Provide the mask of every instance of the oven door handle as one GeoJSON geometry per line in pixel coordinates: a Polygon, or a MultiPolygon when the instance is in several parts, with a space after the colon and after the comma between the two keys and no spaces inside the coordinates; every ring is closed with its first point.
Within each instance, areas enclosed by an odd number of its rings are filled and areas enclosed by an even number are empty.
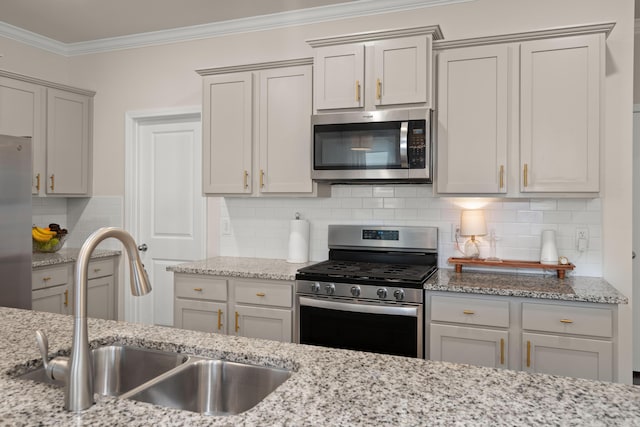
{"type": "Polygon", "coordinates": [[[334,300],[316,299],[304,297],[299,297],[299,302],[300,306],[307,306],[334,310],[372,314],[394,315],[410,317],[419,317],[419,306],[398,306],[390,304],[382,305],[360,304],[356,304],[343,301],[337,302],[334,300]]]}

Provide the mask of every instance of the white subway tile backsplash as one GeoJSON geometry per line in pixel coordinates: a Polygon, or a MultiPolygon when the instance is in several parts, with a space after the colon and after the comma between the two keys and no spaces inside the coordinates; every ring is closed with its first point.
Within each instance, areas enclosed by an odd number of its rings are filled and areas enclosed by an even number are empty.
{"type": "MultiPolygon", "coordinates": [[[[232,256],[255,256],[286,259],[288,252],[289,222],[297,211],[311,223],[309,259],[318,261],[328,258],[327,233],[329,224],[403,225],[434,226],[439,228],[439,262],[441,267],[449,267],[446,260],[452,256],[462,256],[457,251],[451,235],[451,226],[459,224],[464,199],[434,197],[432,185],[365,185],[359,186],[333,185],[331,198],[226,198],[221,202],[220,217],[231,219],[232,235],[220,237],[220,254],[232,256]]],[[[497,238],[497,255],[504,259],[538,260],[540,255],[540,234],[547,229],[555,230],[559,252],[577,266],[574,274],[602,276],[601,203],[599,199],[561,199],[503,200],[497,199],[484,204],[488,231],[494,230],[497,238]],[[579,253],[575,250],[575,227],[587,227],[590,234],[587,252],[579,253]]],[[[489,256],[488,236],[480,237],[482,256],[489,256]]],[[[462,246],[467,238],[462,236],[459,240],[462,246]]]]}

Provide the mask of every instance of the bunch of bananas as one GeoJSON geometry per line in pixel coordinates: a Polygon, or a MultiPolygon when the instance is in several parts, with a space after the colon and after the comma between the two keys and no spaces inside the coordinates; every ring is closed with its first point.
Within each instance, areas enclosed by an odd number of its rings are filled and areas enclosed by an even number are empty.
{"type": "Polygon", "coordinates": [[[44,228],[33,226],[32,229],[32,239],[40,243],[44,243],[49,242],[53,238],[57,237],[57,232],[52,230],[49,228],[44,228]]]}

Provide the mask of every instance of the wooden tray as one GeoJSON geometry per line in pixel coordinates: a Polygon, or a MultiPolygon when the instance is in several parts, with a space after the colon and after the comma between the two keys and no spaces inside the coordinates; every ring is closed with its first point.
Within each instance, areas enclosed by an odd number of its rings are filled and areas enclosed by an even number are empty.
{"type": "Polygon", "coordinates": [[[558,278],[563,279],[567,270],[573,270],[576,266],[571,263],[565,265],[557,264],[542,264],[537,261],[507,260],[503,260],[499,262],[476,258],[460,258],[450,257],[448,260],[449,264],[455,264],[455,271],[459,273],[462,272],[463,265],[470,265],[478,267],[486,267],[490,268],[494,267],[511,268],[528,268],[533,269],[556,270],[558,278]]]}

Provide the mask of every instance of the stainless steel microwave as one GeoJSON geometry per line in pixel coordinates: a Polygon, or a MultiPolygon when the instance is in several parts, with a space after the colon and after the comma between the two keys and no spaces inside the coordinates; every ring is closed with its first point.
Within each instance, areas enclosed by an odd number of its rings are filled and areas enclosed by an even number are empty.
{"type": "Polygon", "coordinates": [[[313,115],[312,120],[313,154],[311,175],[314,180],[334,182],[417,182],[432,183],[431,164],[431,120],[432,113],[430,109],[407,109],[405,110],[394,110],[313,115]]]}

